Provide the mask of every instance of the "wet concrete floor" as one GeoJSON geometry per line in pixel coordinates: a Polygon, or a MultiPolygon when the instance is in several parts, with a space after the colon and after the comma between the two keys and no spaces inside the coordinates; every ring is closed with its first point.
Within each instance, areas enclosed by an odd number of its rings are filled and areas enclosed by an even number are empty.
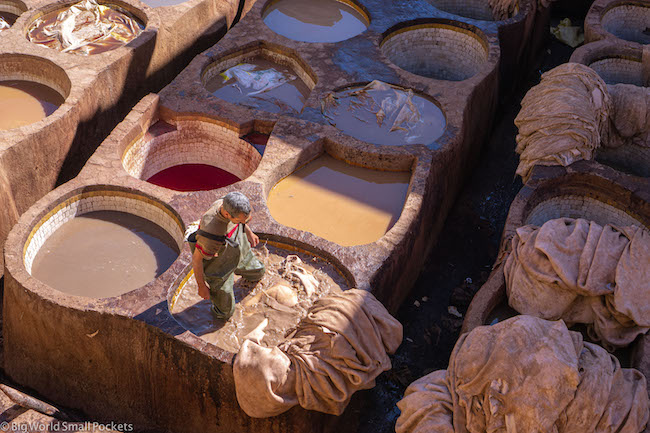
{"type": "Polygon", "coordinates": [[[192,274],[182,287],[179,295],[172,307],[172,313],[177,321],[184,327],[201,338],[226,350],[237,353],[247,334],[253,331],[266,320],[267,324],[264,328],[260,344],[266,347],[274,347],[295,329],[300,320],[315,301],[326,294],[339,292],[349,288],[345,280],[332,265],[319,258],[307,254],[284,250],[275,246],[262,244],[252,251],[265,264],[266,272],[262,280],[256,284],[248,282],[236,275],[234,291],[237,304],[233,316],[227,321],[214,319],[211,313],[211,302],[199,297],[195,279],[192,274]],[[300,282],[304,278],[307,284],[300,282]]]}

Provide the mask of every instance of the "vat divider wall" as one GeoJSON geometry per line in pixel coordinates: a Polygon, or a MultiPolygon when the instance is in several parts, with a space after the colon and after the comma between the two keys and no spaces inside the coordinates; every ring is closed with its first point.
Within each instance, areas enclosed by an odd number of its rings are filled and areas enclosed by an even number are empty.
{"type": "Polygon", "coordinates": [[[371,291],[394,313],[404,300],[437,236],[466,175],[472,169],[491,126],[498,98],[499,68],[499,29],[505,26],[531,31],[519,25],[527,19],[530,9],[521,7],[519,15],[503,22],[482,22],[462,19],[440,11],[424,0],[409,1],[407,15],[391,1],[359,0],[370,17],[370,28],[359,36],[334,44],[295,42],[271,32],[262,21],[264,2],[246,3],[247,16],[216,45],[196,57],[182,73],[158,94],[144,97],[92,155],[77,177],[57,188],[27,210],[11,232],[6,243],[4,323],[5,370],[16,381],[38,391],[49,399],[81,410],[99,420],[120,420],[174,432],[315,431],[355,431],[358,395],[341,418],[295,408],[273,419],[251,419],[241,411],[235,398],[231,364],[235,355],[215,347],[180,327],[169,311],[169,302],[191,258],[187,245],[167,272],[145,286],[115,298],[92,299],[61,294],[32,277],[25,268],[24,248],[30,233],[41,218],[69,196],[85,190],[123,190],[169,206],[185,224],[198,219],[214,200],[235,189],[249,196],[256,212],[251,227],[266,237],[327,257],[358,288],[371,291]],[[345,248],[310,233],[281,225],[272,218],[265,201],[275,182],[324,152],[349,163],[377,169],[411,171],[411,180],[401,217],[381,239],[370,244],[345,248]],[[174,135],[187,126],[188,138],[205,130],[218,131],[234,142],[252,131],[270,133],[266,149],[253,174],[241,182],[218,190],[181,193],[150,184],[128,173],[133,161],[125,161],[132,144],[148,140],[146,131],[159,120],[174,126],[174,135]],[[379,146],[350,137],[326,122],[320,112],[321,100],[334,89],[377,80],[404,87],[434,99],[446,117],[446,131],[432,146],[416,145],[379,146]],[[204,89],[203,74],[214,62],[253,52],[258,48],[265,54],[283,56],[300,77],[304,77],[311,92],[301,113],[269,113],[220,100],[204,89]],[[455,82],[418,76],[391,63],[380,48],[386,36],[398,27],[408,38],[409,27],[425,24],[479,39],[485,55],[472,76],[455,82]]]}

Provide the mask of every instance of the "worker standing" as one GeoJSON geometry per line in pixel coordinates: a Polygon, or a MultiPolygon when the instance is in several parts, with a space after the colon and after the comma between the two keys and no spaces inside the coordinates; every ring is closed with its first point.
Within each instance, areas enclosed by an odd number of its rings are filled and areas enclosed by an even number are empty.
{"type": "Polygon", "coordinates": [[[192,259],[192,266],[198,287],[198,294],[204,299],[211,299],[214,316],[219,319],[228,319],[234,313],[235,303],[233,288],[235,273],[254,283],[261,280],[265,272],[264,264],[256,258],[250,248],[259,245],[259,238],[246,223],[251,219],[252,210],[248,198],[240,192],[232,192],[214,202],[201,218],[198,230],[187,238],[193,254],[192,259]]]}

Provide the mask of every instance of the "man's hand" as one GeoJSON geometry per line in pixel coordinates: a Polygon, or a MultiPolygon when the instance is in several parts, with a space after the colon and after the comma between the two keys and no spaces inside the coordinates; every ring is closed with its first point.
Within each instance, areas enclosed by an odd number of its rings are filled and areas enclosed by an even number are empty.
{"type": "Polygon", "coordinates": [[[256,234],[251,231],[248,234],[247,232],[247,237],[252,248],[256,247],[259,243],[259,238],[256,234]]]}
{"type": "Polygon", "coordinates": [[[198,294],[201,298],[205,300],[209,300],[210,298],[210,290],[208,285],[204,283],[204,284],[198,286],[198,294]]]}
{"type": "Polygon", "coordinates": [[[244,225],[246,234],[251,247],[256,247],[259,243],[259,237],[252,231],[248,225],[244,225]]]}

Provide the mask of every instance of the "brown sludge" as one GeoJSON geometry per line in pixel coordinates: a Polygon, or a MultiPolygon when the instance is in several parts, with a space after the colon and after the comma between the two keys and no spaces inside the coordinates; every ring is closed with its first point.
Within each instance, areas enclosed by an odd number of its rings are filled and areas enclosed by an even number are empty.
{"type": "Polygon", "coordinates": [[[27,81],[12,80],[10,81],[0,81],[0,130],[6,130],[30,124],[38,121],[53,113],[64,101],[63,97],[52,89],[44,85],[38,83],[27,81]]]}
{"type": "Polygon", "coordinates": [[[270,193],[267,202],[273,218],[285,225],[310,232],[343,246],[368,244],[379,239],[392,227],[399,217],[405,202],[410,176],[409,172],[390,172],[368,169],[347,164],[328,155],[323,155],[276,184],[270,193]]]}
{"type": "Polygon", "coordinates": [[[65,223],[46,240],[34,259],[31,275],[59,291],[75,295],[97,298],[117,296],[147,284],[161,274],[173,263],[179,252],[176,243],[166,231],[152,222],[134,215],[115,211],[95,211],[76,217],[65,223]]]}
{"type": "Polygon", "coordinates": [[[122,46],[134,39],[141,33],[143,26],[127,11],[115,5],[99,5],[93,0],[85,0],[62,10],[56,11],[46,14],[32,23],[28,30],[28,38],[31,42],[64,52],[68,52],[89,55],[99,54],[122,46]]]}
{"type": "Polygon", "coordinates": [[[298,324],[300,320],[315,301],[322,296],[348,289],[348,284],[332,265],[320,258],[304,253],[292,252],[270,245],[263,245],[253,250],[254,254],[265,263],[266,273],[263,279],[255,286],[236,276],[234,288],[237,304],[233,316],[227,321],[213,319],[210,300],[200,299],[193,275],[188,278],[186,283],[179,288],[180,293],[172,306],[171,311],[177,321],[187,329],[204,340],[231,352],[238,352],[246,336],[257,329],[257,342],[266,347],[274,347],[284,339],[298,324]],[[266,319],[267,323],[259,329],[266,319]]]}

